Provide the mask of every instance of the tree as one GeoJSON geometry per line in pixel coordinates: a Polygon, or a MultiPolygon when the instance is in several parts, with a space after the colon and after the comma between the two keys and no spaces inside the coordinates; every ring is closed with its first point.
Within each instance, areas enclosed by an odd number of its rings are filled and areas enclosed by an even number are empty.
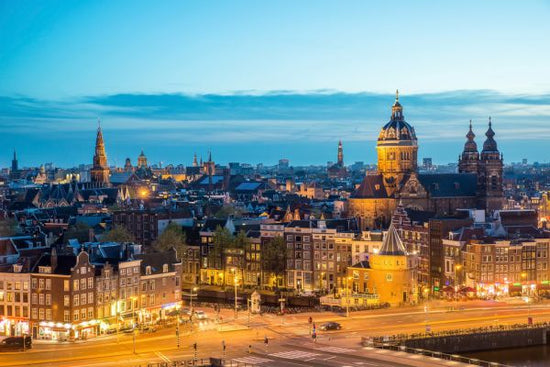
{"type": "Polygon", "coordinates": [[[134,240],[134,236],[129,232],[127,228],[121,225],[114,225],[114,227],[103,236],[103,240],[107,242],[133,242],[134,240]]]}
{"type": "Polygon", "coordinates": [[[232,245],[235,248],[241,249],[245,249],[246,247],[250,242],[249,238],[247,236],[245,231],[244,230],[240,230],[237,235],[236,237],[235,235],[232,245]]]}
{"type": "Polygon", "coordinates": [[[282,278],[284,281],[284,276],[287,264],[288,254],[285,239],[281,236],[277,236],[266,242],[262,246],[261,256],[262,270],[269,273],[274,274],[277,279],[282,278]]]}
{"type": "MultiPolygon", "coordinates": [[[[224,227],[218,226],[213,234],[212,246],[208,252],[208,266],[212,268],[223,269],[225,274],[225,259],[224,255],[226,249],[234,247],[234,236],[228,229],[224,227]]],[[[225,283],[225,276],[224,281],[225,283]]]]}
{"type": "Polygon", "coordinates": [[[18,226],[16,221],[12,218],[6,218],[8,219],[0,220],[0,237],[9,237],[13,236],[17,234],[18,226]]]}
{"type": "Polygon", "coordinates": [[[182,259],[185,253],[186,247],[186,235],[182,230],[181,226],[174,222],[170,222],[162,233],[153,244],[153,246],[156,250],[160,252],[164,252],[169,250],[173,248],[176,249],[177,256],[178,260],[182,259]]]}

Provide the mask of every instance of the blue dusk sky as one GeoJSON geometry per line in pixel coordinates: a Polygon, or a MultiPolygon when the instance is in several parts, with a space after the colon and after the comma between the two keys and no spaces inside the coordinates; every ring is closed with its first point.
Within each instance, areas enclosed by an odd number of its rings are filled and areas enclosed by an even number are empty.
{"type": "Polygon", "coordinates": [[[343,139],[346,163],[375,161],[374,145],[380,128],[388,120],[395,90],[399,88],[406,119],[415,127],[420,144],[419,157],[432,157],[436,163],[454,162],[460,154],[470,118],[481,146],[489,115],[493,117],[496,138],[507,162],[528,158],[548,163],[550,136],[550,1],[542,1],[302,1],[239,1],[37,0],[0,0],[0,166],[7,166],[16,147],[22,167],[50,162],[61,167],[91,162],[97,119],[101,118],[110,164],[122,165],[127,156],[134,162],[142,148],[152,162],[191,164],[193,152],[205,156],[211,148],[214,160],[221,163],[234,161],[271,164],[284,157],[296,165],[321,164],[336,159],[337,140],[343,139]]]}

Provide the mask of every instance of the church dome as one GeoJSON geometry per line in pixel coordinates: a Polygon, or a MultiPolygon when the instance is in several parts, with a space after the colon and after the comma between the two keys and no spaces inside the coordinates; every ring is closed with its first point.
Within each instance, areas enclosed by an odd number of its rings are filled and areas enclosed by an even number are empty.
{"type": "Polygon", "coordinates": [[[398,90],[396,93],[396,98],[395,102],[392,107],[392,113],[390,121],[384,125],[380,132],[379,136],[378,141],[416,141],[417,140],[414,129],[411,125],[406,122],[403,115],[403,108],[399,102],[398,90]]]}

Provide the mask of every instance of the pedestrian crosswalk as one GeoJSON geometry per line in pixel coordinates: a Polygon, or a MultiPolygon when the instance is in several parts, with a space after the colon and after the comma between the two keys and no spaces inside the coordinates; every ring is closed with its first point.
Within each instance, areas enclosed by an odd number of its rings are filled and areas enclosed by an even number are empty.
{"type": "Polygon", "coordinates": [[[258,365],[264,363],[271,362],[272,360],[265,358],[250,356],[249,357],[245,357],[234,359],[231,361],[235,362],[247,364],[258,365]]]}
{"type": "Polygon", "coordinates": [[[316,348],[316,350],[318,350],[322,352],[326,352],[333,353],[341,354],[355,352],[355,351],[356,350],[352,349],[337,347],[324,347],[322,348],[316,348]]]}
{"type": "Polygon", "coordinates": [[[315,357],[319,355],[320,354],[297,350],[293,350],[291,351],[287,351],[269,354],[269,356],[272,356],[277,358],[290,359],[298,359],[302,360],[307,361],[314,359],[315,357]]]}

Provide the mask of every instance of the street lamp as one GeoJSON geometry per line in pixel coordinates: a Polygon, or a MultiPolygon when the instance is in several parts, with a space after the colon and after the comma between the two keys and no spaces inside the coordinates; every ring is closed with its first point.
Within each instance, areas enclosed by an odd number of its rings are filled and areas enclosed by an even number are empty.
{"type": "Polygon", "coordinates": [[[455,294],[455,298],[458,304],[458,288],[460,284],[458,274],[459,276],[459,272],[462,267],[460,264],[458,264],[454,266],[455,272],[455,277],[454,281],[455,287],[454,286],[455,294]]]}
{"type": "Polygon", "coordinates": [[[193,309],[193,296],[194,296],[193,292],[195,292],[199,289],[197,287],[193,287],[191,290],[190,295],[190,310],[192,313],[193,309]]]}
{"type": "Polygon", "coordinates": [[[234,297],[235,305],[234,303],[235,313],[235,319],[237,319],[238,313],[238,307],[237,292],[237,288],[238,282],[236,269],[232,269],[232,273],[234,274],[234,297]]]}
{"type": "Polygon", "coordinates": [[[350,301],[349,298],[349,282],[351,279],[351,277],[347,277],[346,280],[346,317],[349,318],[349,305],[350,301]]]}

